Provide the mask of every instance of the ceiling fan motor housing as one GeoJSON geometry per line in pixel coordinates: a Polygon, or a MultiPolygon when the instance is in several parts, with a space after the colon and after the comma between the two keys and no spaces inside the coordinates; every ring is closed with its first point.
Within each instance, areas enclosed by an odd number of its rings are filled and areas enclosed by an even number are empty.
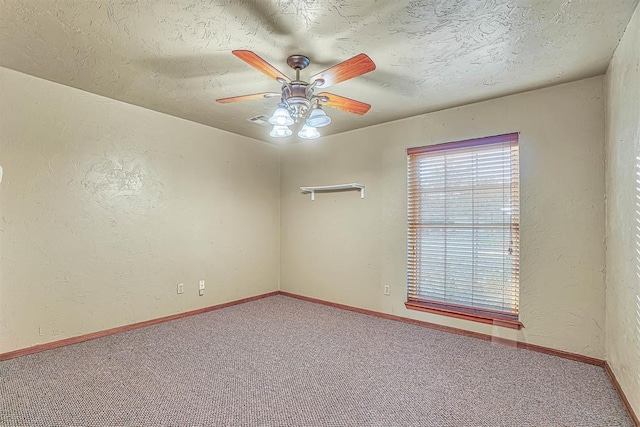
{"type": "Polygon", "coordinates": [[[293,83],[284,85],[282,91],[282,101],[287,104],[293,118],[297,122],[306,115],[307,111],[312,107],[313,92],[309,93],[307,92],[308,84],[305,82],[291,82],[293,83]],[[311,97],[307,97],[308,93],[311,97]]]}

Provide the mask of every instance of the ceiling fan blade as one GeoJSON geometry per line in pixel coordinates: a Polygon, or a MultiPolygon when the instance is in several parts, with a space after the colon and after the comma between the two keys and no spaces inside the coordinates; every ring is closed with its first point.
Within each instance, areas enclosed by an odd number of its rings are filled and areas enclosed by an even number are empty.
{"type": "Polygon", "coordinates": [[[232,52],[234,55],[273,79],[281,78],[287,82],[292,82],[289,78],[266,61],[253,52],[246,50],[233,50],[232,52]]]}
{"type": "Polygon", "coordinates": [[[270,92],[260,93],[244,95],[232,97],[217,99],[216,102],[221,103],[229,103],[248,100],[267,98],[278,97],[282,95],[280,93],[270,92]]]}
{"type": "Polygon", "coordinates": [[[323,71],[309,78],[311,82],[318,79],[323,79],[325,82],[317,87],[325,88],[372,71],[376,68],[375,64],[366,54],[362,53],[323,71]]]}
{"type": "Polygon", "coordinates": [[[318,97],[327,97],[329,101],[319,101],[324,105],[333,108],[356,114],[363,115],[368,112],[371,107],[371,105],[355,100],[330,93],[324,92],[317,94],[318,97]]]}

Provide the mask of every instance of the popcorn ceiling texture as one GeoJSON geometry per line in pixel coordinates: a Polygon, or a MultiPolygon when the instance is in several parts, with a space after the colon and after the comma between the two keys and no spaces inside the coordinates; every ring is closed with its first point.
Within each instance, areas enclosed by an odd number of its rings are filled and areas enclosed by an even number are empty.
{"type": "Polygon", "coordinates": [[[22,74],[0,67],[0,129],[0,158],[5,174],[0,186],[1,222],[0,353],[278,290],[279,230],[279,154],[276,148],[236,135],[22,74]],[[199,279],[206,279],[206,294],[199,298],[197,287],[199,279]],[[183,281],[186,293],[177,296],[176,285],[183,281]]]}
{"type": "Polygon", "coordinates": [[[377,65],[377,71],[330,88],[332,92],[372,104],[372,110],[362,117],[331,109],[332,125],[322,130],[324,134],[337,133],[476,101],[603,74],[638,0],[582,0],[562,1],[510,0],[423,0],[381,1],[359,0],[195,0],[171,1],[1,0],[0,5],[0,66],[258,139],[270,141],[264,128],[244,120],[260,114],[271,114],[278,100],[261,100],[225,105],[214,103],[216,98],[278,90],[279,85],[229,53],[234,49],[251,49],[291,76],[294,72],[285,65],[287,56],[298,53],[308,55],[313,63],[302,74],[303,79],[361,52],[368,53],[377,65]]]}

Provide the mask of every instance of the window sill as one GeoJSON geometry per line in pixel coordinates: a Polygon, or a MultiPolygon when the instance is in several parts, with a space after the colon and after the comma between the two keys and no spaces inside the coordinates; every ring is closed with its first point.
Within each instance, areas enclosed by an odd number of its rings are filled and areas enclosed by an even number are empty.
{"type": "Polygon", "coordinates": [[[404,304],[407,309],[421,311],[450,317],[498,326],[513,329],[522,329],[523,327],[522,323],[517,320],[506,319],[498,316],[493,316],[489,314],[482,314],[454,307],[432,303],[413,301],[408,301],[404,304]]]}

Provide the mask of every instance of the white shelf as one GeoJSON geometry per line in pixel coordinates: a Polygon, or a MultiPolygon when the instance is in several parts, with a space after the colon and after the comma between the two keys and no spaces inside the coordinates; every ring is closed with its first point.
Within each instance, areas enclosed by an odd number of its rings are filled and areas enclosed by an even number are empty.
{"type": "Polygon", "coordinates": [[[343,184],[323,186],[312,186],[300,187],[301,191],[311,193],[311,201],[315,200],[315,191],[336,191],[345,190],[356,189],[360,190],[360,194],[362,199],[364,198],[365,186],[361,184],[355,183],[349,183],[347,184],[343,184]]]}

